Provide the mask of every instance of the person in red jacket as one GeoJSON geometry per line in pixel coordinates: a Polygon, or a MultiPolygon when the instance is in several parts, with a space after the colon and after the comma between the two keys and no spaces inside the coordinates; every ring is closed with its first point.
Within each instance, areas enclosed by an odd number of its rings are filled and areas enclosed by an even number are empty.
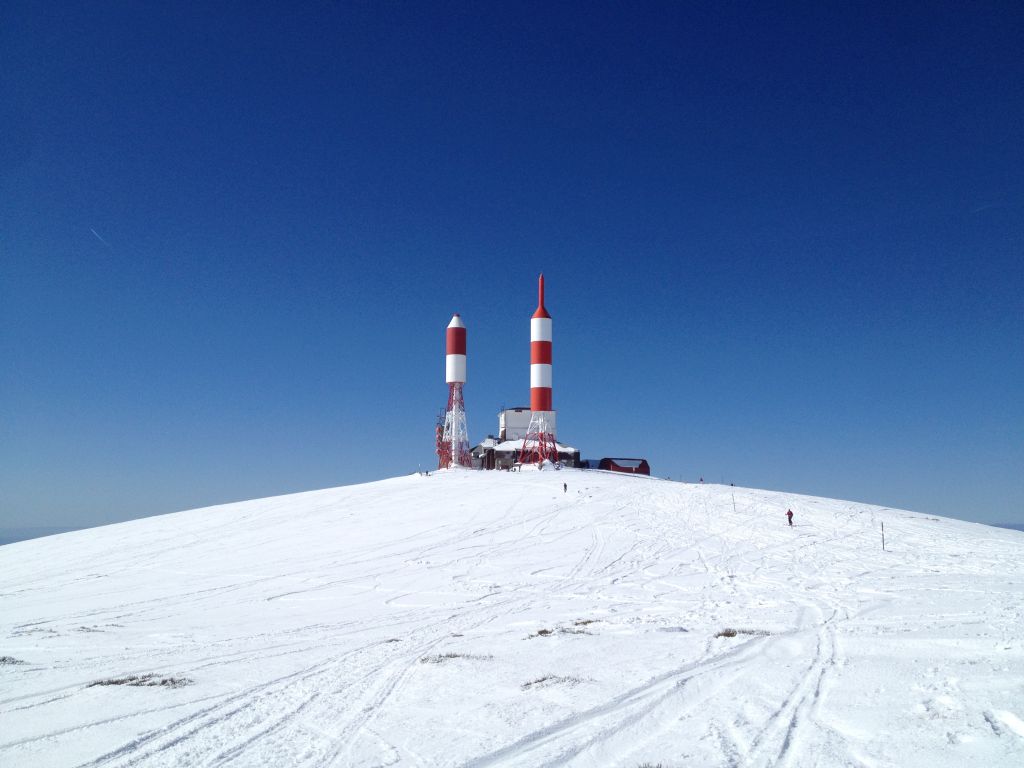
{"type": "Polygon", "coordinates": [[[793,513],[791,509],[789,509],[786,514],[788,521],[789,526],[792,527],[793,523],[792,521],[793,517],[793,513]]]}

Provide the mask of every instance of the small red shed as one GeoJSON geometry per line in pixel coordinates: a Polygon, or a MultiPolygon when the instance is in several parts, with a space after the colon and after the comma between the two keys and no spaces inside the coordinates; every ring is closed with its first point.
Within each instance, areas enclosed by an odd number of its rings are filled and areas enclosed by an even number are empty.
{"type": "Polygon", "coordinates": [[[638,458],[602,458],[599,463],[598,469],[633,474],[650,475],[650,468],[646,459],[638,458]]]}

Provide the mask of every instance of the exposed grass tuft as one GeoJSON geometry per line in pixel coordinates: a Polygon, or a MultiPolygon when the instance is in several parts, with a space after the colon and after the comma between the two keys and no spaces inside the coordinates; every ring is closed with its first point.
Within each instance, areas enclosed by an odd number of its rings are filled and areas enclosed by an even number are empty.
{"type": "Polygon", "coordinates": [[[420,663],[440,664],[455,659],[480,660],[491,660],[493,656],[449,652],[447,653],[423,657],[419,659],[420,663]]]}
{"type": "Polygon", "coordinates": [[[557,633],[558,634],[593,634],[585,629],[577,626],[571,627],[559,627],[554,630],[545,628],[539,630],[533,634],[528,636],[528,639],[536,637],[547,637],[557,633]]]}
{"type": "Polygon", "coordinates": [[[23,661],[10,656],[0,656],[0,665],[21,665],[27,663],[23,661]]]}
{"type": "Polygon", "coordinates": [[[164,677],[151,673],[143,675],[133,675],[117,678],[108,678],[90,683],[85,687],[104,686],[114,686],[151,687],[182,688],[195,682],[189,678],[181,677],[164,677]]]}
{"type": "Polygon", "coordinates": [[[726,628],[716,633],[715,638],[723,637],[727,637],[731,638],[740,635],[763,636],[770,636],[772,633],[766,630],[756,629],[740,629],[726,628]]]}
{"type": "Polygon", "coordinates": [[[12,637],[17,637],[25,635],[41,635],[48,638],[58,636],[58,632],[50,628],[38,627],[31,627],[27,628],[16,628],[11,634],[12,637]]]}
{"type": "Polygon", "coordinates": [[[571,677],[546,675],[520,685],[522,690],[527,690],[534,687],[545,687],[549,685],[560,684],[576,685],[582,682],[579,678],[571,677]]]}

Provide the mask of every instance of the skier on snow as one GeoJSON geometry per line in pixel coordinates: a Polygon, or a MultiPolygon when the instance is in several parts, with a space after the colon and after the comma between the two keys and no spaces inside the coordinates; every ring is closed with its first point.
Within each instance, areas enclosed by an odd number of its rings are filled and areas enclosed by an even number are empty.
{"type": "Polygon", "coordinates": [[[792,527],[793,523],[792,521],[793,517],[793,513],[791,509],[789,509],[786,514],[788,521],[789,526],[792,527]]]}

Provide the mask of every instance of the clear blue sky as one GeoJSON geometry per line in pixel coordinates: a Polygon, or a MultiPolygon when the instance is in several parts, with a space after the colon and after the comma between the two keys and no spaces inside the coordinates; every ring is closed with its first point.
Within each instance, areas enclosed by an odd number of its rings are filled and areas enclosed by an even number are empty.
{"type": "Polygon", "coordinates": [[[221,502],[375,479],[433,466],[433,421],[444,402],[443,331],[454,310],[469,328],[468,418],[473,439],[495,431],[498,407],[528,403],[528,331],[539,271],[545,272],[554,327],[554,399],[561,436],[589,456],[643,455],[658,474],[847,498],[984,521],[1024,522],[1024,10],[1019,3],[786,4],[586,3],[212,3],[8,3],[0,16],[0,526],[90,525],[221,502]]]}

